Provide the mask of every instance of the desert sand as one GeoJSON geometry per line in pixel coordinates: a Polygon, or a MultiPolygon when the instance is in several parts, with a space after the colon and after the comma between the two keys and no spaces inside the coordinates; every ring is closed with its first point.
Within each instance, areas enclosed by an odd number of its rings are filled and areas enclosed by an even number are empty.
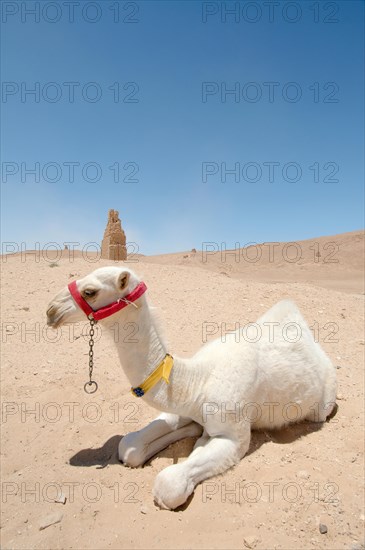
{"type": "Polygon", "coordinates": [[[134,256],[121,263],[137,272],[147,284],[149,300],[157,309],[172,355],[189,356],[214,337],[224,337],[225,332],[254,321],[266,310],[282,298],[291,298],[298,304],[316,337],[338,369],[338,413],[324,425],[298,424],[276,432],[254,432],[249,453],[234,469],[200,484],[186,505],[174,512],[160,510],[153,502],[152,487],[156,474],[168,465],[185,460],[194,445],[194,439],[186,439],[170,446],[139,469],[124,468],[117,460],[117,444],[124,434],[141,428],[159,413],[133,397],[111,340],[99,332],[95,346],[95,376],[100,388],[94,395],[85,394],[82,387],[88,379],[87,322],[53,331],[47,328],[45,313],[49,300],[71,280],[112,262],[88,255],[67,252],[57,259],[32,253],[2,256],[2,422],[1,477],[2,485],[1,548],[6,549],[247,549],[364,549],[364,272],[364,239],[361,231],[317,239],[241,250],[224,256],[222,245],[210,246],[208,255],[200,250],[157,256],[134,256]]]}

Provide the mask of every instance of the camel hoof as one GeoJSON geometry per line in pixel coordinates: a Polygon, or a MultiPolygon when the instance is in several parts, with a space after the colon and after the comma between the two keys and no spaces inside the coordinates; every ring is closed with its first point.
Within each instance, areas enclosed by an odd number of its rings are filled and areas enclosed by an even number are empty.
{"type": "Polygon", "coordinates": [[[193,482],[188,480],[184,471],[181,470],[181,465],[170,465],[157,475],[153,490],[153,495],[156,502],[162,509],[172,510],[185,503],[194,490],[194,486],[193,482]]]}

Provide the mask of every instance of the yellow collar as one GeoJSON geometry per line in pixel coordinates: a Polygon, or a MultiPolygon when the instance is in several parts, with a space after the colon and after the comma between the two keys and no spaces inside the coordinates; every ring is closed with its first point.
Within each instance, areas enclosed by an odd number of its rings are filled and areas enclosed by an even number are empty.
{"type": "Polygon", "coordinates": [[[141,397],[154,386],[158,382],[162,379],[169,385],[169,378],[174,362],[173,358],[170,354],[166,354],[165,357],[157,367],[145,381],[137,387],[131,389],[132,394],[137,397],[141,397]]]}

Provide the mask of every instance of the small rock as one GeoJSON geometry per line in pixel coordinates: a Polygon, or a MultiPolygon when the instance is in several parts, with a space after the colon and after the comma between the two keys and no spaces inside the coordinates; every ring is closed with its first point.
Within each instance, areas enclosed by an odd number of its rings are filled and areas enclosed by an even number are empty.
{"type": "Polygon", "coordinates": [[[148,509],[147,507],[142,505],[140,509],[140,513],[145,514],[147,514],[149,510],[148,509]]]}
{"type": "Polygon", "coordinates": [[[67,499],[65,495],[62,493],[55,499],[55,503],[58,503],[65,504],[67,499]]]}
{"type": "Polygon", "coordinates": [[[50,526],[61,522],[63,515],[62,513],[53,513],[43,518],[40,523],[39,530],[43,530],[50,526]]]}
{"type": "Polygon", "coordinates": [[[326,534],[328,530],[326,525],[321,523],[319,525],[319,530],[321,534],[326,534]]]}
{"type": "Polygon", "coordinates": [[[260,539],[259,539],[255,536],[246,536],[243,541],[245,546],[250,549],[255,548],[258,543],[259,541],[260,543],[260,539]]]}
{"type": "Polygon", "coordinates": [[[344,398],[343,394],[337,394],[337,399],[340,400],[344,400],[344,398]]]}
{"type": "Polygon", "coordinates": [[[298,477],[302,479],[307,479],[311,476],[310,475],[307,471],[303,470],[302,470],[297,473],[297,477],[298,477]]]}

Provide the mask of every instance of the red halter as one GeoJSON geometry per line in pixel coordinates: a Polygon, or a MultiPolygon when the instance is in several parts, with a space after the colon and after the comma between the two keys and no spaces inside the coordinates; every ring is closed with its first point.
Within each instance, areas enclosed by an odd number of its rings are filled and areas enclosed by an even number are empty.
{"type": "Polygon", "coordinates": [[[143,282],[139,283],[135,289],[126,296],[112,303],[97,310],[93,310],[91,307],[81,295],[77,288],[77,281],[75,280],[68,284],[68,288],[73,298],[89,319],[92,318],[96,321],[103,319],[110,316],[124,308],[135,301],[147,291],[147,285],[143,282]]]}

